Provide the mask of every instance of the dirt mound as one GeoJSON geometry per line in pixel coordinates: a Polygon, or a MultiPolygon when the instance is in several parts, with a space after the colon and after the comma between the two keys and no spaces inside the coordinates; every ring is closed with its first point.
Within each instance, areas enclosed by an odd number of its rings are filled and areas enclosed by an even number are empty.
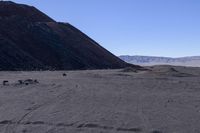
{"type": "Polygon", "coordinates": [[[122,72],[138,72],[138,69],[134,67],[127,67],[123,69],[122,72]]]}
{"type": "Polygon", "coordinates": [[[179,67],[171,66],[165,65],[167,66],[156,66],[150,67],[151,72],[149,73],[153,73],[157,75],[166,76],[182,77],[186,77],[195,76],[195,75],[188,73],[187,73],[183,71],[181,71],[177,69],[179,67]]]}

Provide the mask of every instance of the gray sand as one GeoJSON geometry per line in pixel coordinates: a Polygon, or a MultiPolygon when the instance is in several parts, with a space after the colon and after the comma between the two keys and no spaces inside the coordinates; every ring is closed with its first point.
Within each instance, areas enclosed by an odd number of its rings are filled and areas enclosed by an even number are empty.
{"type": "Polygon", "coordinates": [[[106,70],[84,71],[70,71],[66,72],[58,71],[53,72],[49,71],[41,72],[0,72],[0,81],[8,80],[10,85],[6,86],[0,85],[0,133],[200,133],[200,68],[195,68],[177,67],[173,68],[169,66],[156,66],[154,67],[149,67],[150,71],[128,72],[124,72],[121,70],[106,70]],[[24,80],[27,79],[36,79],[40,82],[27,85],[23,84],[17,84],[18,80],[24,80]],[[64,72],[68,76],[63,76],[64,72]]]}

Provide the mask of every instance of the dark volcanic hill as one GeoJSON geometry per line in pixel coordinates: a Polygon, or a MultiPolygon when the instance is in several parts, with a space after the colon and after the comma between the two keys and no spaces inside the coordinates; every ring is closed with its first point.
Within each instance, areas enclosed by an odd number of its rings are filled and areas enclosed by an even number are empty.
{"type": "Polygon", "coordinates": [[[0,70],[34,70],[43,69],[60,70],[83,69],[96,69],[117,68],[121,68],[127,66],[128,64],[112,54],[86,35],[71,25],[67,23],[61,23],[57,22],[41,12],[35,8],[31,6],[23,5],[8,1],[1,1],[0,4],[0,70]]]}

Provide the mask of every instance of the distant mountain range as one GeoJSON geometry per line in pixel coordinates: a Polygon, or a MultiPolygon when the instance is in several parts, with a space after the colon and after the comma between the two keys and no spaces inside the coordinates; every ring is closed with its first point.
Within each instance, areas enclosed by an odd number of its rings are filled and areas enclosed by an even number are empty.
{"type": "Polygon", "coordinates": [[[145,66],[158,65],[170,65],[187,66],[200,67],[200,56],[183,57],[177,58],[163,57],[147,56],[135,56],[123,55],[118,57],[120,58],[126,62],[129,63],[139,65],[145,66]]]}

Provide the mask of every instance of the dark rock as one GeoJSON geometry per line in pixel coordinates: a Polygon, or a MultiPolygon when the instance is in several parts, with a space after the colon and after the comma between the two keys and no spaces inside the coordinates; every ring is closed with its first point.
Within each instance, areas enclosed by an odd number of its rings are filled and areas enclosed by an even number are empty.
{"type": "Polygon", "coordinates": [[[39,83],[39,81],[35,79],[34,82],[35,83],[39,83]]]}
{"type": "Polygon", "coordinates": [[[19,85],[20,84],[23,84],[23,81],[22,80],[18,80],[19,85]]]}
{"type": "Polygon", "coordinates": [[[67,76],[67,74],[65,73],[63,73],[63,76],[67,76]]]}
{"type": "Polygon", "coordinates": [[[34,84],[38,84],[40,82],[36,79],[27,79],[25,80],[18,80],[18,83],[21,85],[25,84],[24,85],[34,84]]]}
{"type": "Polygon", "coordinates": [[[9,85],[9,81],[5,80],[4,79],[3,84],[4,86],[9,85]]]}

